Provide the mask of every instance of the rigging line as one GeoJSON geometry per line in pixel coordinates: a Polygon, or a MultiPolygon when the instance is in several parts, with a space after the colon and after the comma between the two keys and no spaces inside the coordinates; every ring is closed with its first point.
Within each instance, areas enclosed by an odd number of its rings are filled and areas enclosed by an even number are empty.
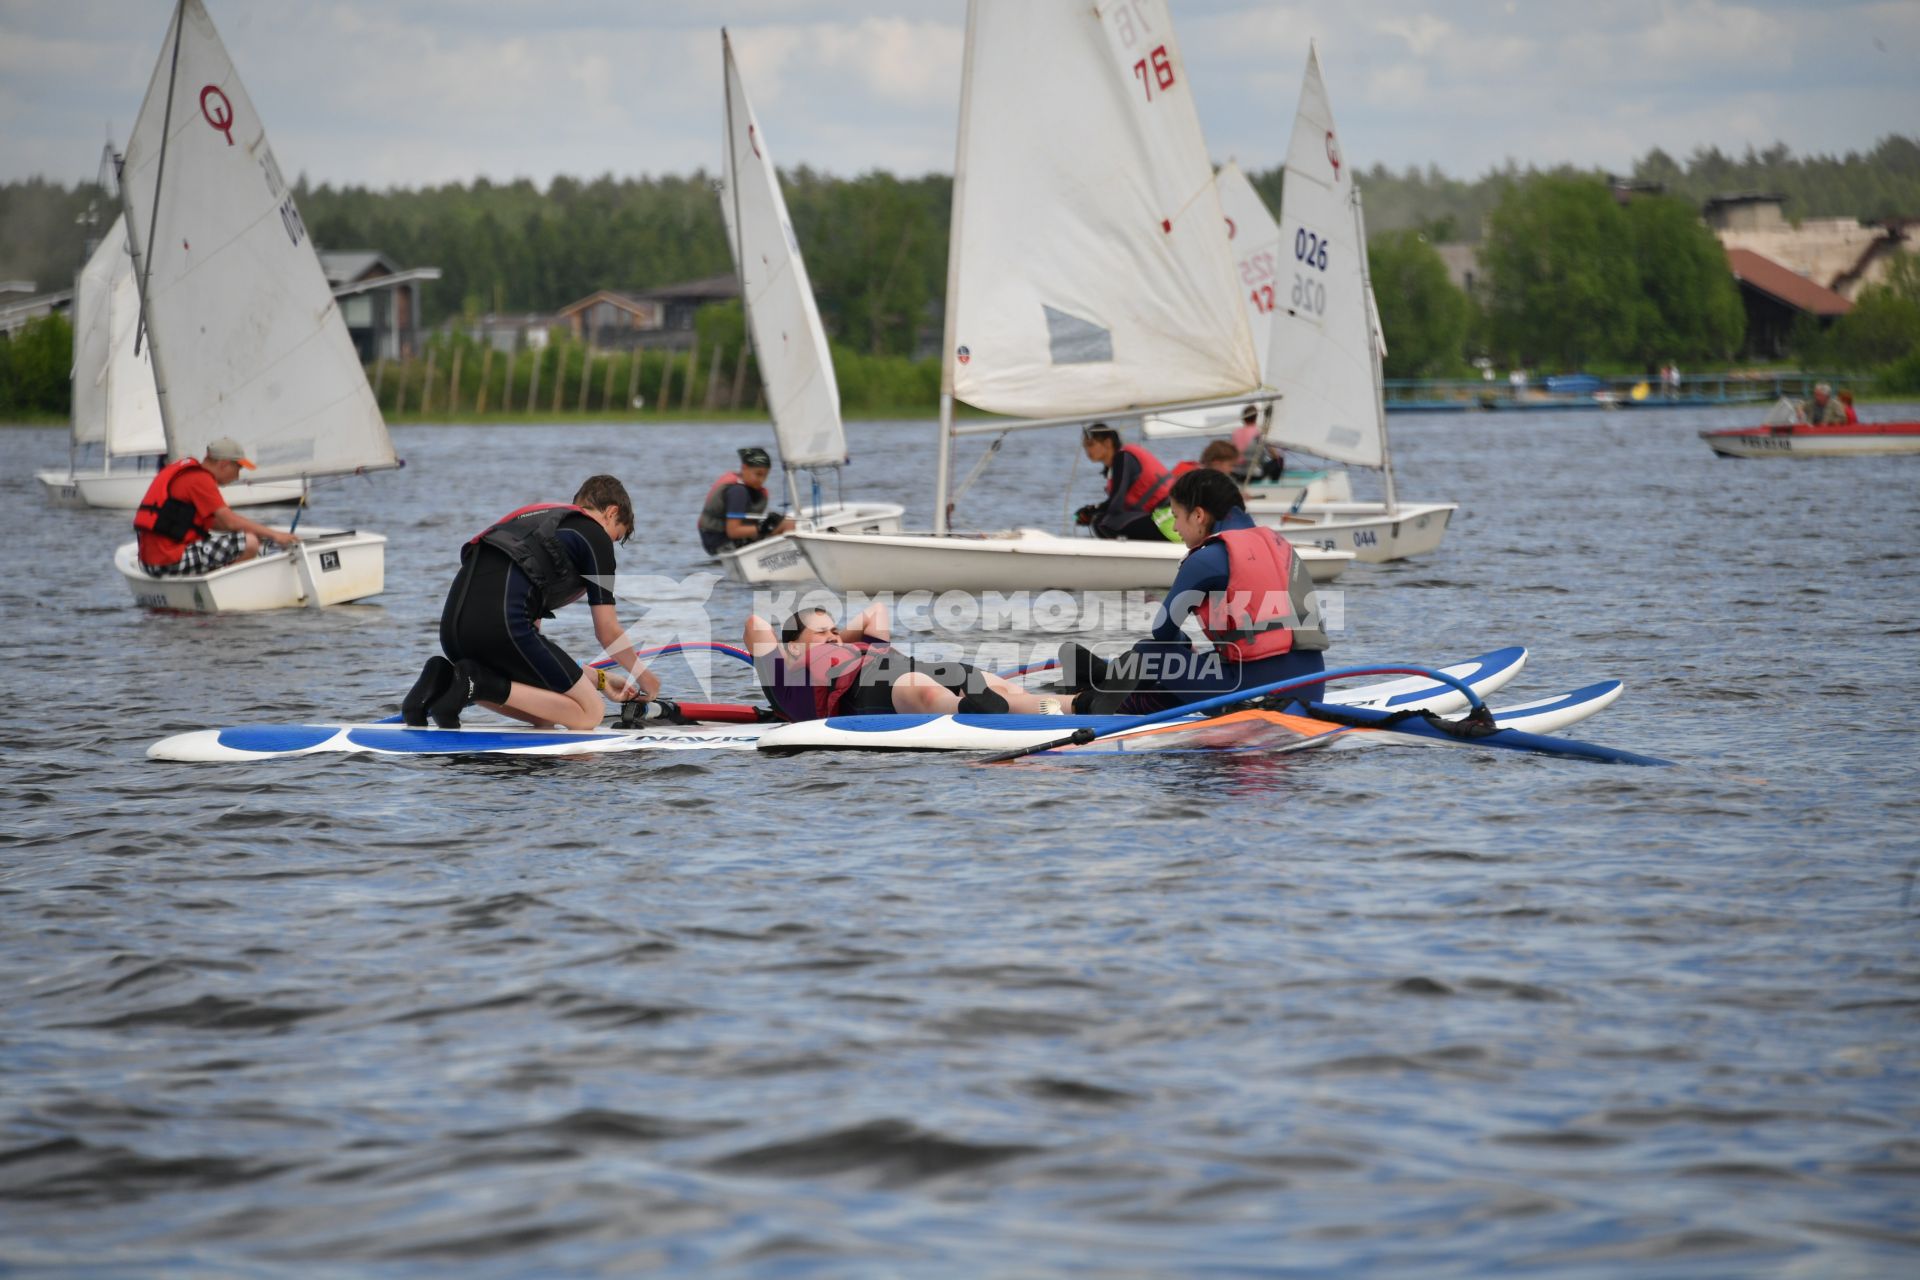
{"type": "Polygon", "coordinates": [[[148,235],[145,247],[145,258],[140,292],[143,304],[134,346],[134,355],[139,356],[146,327],[147,309],[144,304],[149,292],[151,267],[154,254],[153,241],[164,174],[164,168],[170,131],[171,111],[177,79],[178,63],[184,24],[184,0],[176,6],[175,23],[175,39],[172,53],[167,97],[162,120],[160,149],[158,154],[148,235]]]}
{"type": "Polygon", "coordinates": [[[1077,470],[1077,465],[1085,449],[1075,449],[1070,460],[1069,472],[1063,492],[1063,510],[1061,526],[1063,536],[1070,536],[1072,531],[1072,507],[1073,483],[1077,470]]]}
{"type": "Polygon", "coordinates": [[[955,507],[971,486],[984,471],[1004,444],[1008,433],[1003,431],[991,444],[949,499],[949,509],[955,507]]]}

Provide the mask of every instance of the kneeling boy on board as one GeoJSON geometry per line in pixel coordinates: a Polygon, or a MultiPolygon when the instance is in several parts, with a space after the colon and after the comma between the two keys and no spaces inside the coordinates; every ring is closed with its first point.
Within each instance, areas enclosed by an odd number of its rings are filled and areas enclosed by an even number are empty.
{"type": "Polygon", "coordinates": [[[626,542],[634,526],[632,503],[621,481],[609,475],[596,475],[583,482],[570,504],[547,503],[518,508],[467,541],[443,610],[439,639],[445,656],[430,657],[401,707],[408,725],[458,728],[460,711],[474,703],[530,724],[581,730],[598,727],[605,713],[602,692],[620,701],[653,698],[660,682],[637,658],[616,615],[611,587],[616,575],[614,541],[626,542]],[[595,635],[603,650],[631,674],[623,679],[598,669],[584,671],[561,647],[541,634],[541,620],[583,596],[591,611],[595,635]]]}

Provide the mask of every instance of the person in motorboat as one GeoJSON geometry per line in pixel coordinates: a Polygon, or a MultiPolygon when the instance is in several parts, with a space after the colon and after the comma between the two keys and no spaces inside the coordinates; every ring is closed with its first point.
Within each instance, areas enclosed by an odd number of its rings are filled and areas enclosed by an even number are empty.
{"type": "Polygon", "coordinates": [[[243,469],[256,469],[243,447],[230,436],[210,441],[202,459],[184,458],[161,469],[155,476],[134,515],[139,561],[145,572],[154,577],[197,575],[257,558],[264,547],[289,546],[300,540],[296,533],[270,528],[232,510],[220,488],[235,483],[243,469]]]}
{"type": "Polygon", "coordinates": [[[1848,425],[1858,425],[1859,419],[1854,404],[1854,397],[1852,391],[1843,389],[1839,392],[1837,397],[1843,408],[1844,423],[1848,425]]]}
{"type": "Polygon", "coordinates": [[[743,642],[753,658],[763,689],[776,712],[789,722],[840,716],[896,713],[945,715],[960,712],[979,714],[1054,714],[1065,710],[1060,700],[1030,692],[1000,677],[957,661],[923,661],[892,649],[886,606],[877,602],[841,627],[824,608],[801,608],[778,628],[759,616],[748,617],[743,642]]]}
{"type": "Polygon", "coordinates": [[[766,449],[750,446],[739,449],[740,467],[719,477],[709,489],[698,518],[698,528],[704,550],[710,555],[793,530],[793,517],[770,511],[767,485],[772,459],[766,449]]]}
{"type": "Polygon", "coordinates": [[[1284,455],[1279,447],[1263,440],[1257,405],[1249,404],[1242,408],[1241,424],[1230,437],[1239,459],[1236,470],[1250,482],[1254,479],[1277,482],[1284,472],[1284,455]]]}
{"type": "Polygon", "coordinates": [[[1811,401],[1806,407],[1806,421],[1812,425],[1841,425],[1847,422],[1846,411],[1842,404],[1833,398],[1831,384],[1821,381],[1814,386],[1811,401]]]}
{"type": "MultiPolygon", "coordinates": [[[[1081,695],[1075,706],[1085,714],[1144,713],[1322,671],[1329,640],[1316,608],[1311,577],[1290,543],[1273,530],[1253,524],[1234,480],[1216,471],[1203,469],[1184,474],[1172,487],[1171,502],[1176,529],[1189,552],[1155,615],[1151,636],[1108,662],[1072,642],[1061,651],[1061,688],[1081,695]],[[1189,615],[1197,618],[1213,649],[1198,650],[1181,628],[1189,615]]],[[[1320,698],[1324,686],[1312,684],[1291,695],[1302,702],[1320,698]]]]}
{"type": "Polygon", "coordinates": [[[568,504],[538,504],[517,509],[471,538],[461,549],[461,565],[445,600],[440,629],[441,655],[429,659],[402,704],[402,718],[408,725],[458,728],[460,712],[473,703],[533,725],[583,730],[598,727],[604,715],[603,692],[618,701],[654,698],[661,683],[638,659],[616,615],[612,589],[616,571],[614,544],[630,537],[635,519],[627,490],[617,478],[605,474],[588,477],[568,504]],[[590,608],[595,636],[605,653],[631,674],[622,679],[599,669],[585,670],[541,631],[541,622],[569,603],[584,598],[590,608]]]}
{"type": "Polygon", "coordinates": [[[1105,501],[1081,507],[1076,514],[1077,524],[1091,527],[1096,537],[1108,539],[1166,541],[1152,514],[1164,504],[1174,478],[1172,471],[1143,445],[1123,444],[1117,431],[1103,423],[1092,423],[1083,430],[1082,444],[1087,458],[1102,466],[1106,482],[1105,501]]]}

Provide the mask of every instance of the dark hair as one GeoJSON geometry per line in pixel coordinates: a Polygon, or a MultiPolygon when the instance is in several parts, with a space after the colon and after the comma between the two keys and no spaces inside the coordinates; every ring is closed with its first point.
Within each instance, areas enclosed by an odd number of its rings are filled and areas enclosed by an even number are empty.
{"type": "Polygon", "coordinates": [[[1244,508],[1244,500],[1239,487],[1231,478],[1215,470],[1202,468],[1187,472],[1176,480],[1169,495],[1170,501],[1189,510],[1204,510],[1216,525],[1232,510],[1244,508]]]}
{"type": "Polygon", "coordinates": [[[1255,421],[1258,417],[1259,411],[1256,405],[1252,404],[1248,404],[1242,407],[1241,416],[1241,422],[1255,421]]]}
{"type": "Polygon", "coordinates": [[[617,517],[628,529],[627,538],[621,538],[622,543],[632,536],[635,524],[631,500],[622,482],[612,475],[598,474],[588,478],[579,488],[573,498],[573,505],[595,511],[610,505],[617,507],[617,517]]]}
{"type": "Polygon", "coordinates": [[[1103,423],[1090,423],[1083,430],[1083,441],[1091,441],[1098,440],[1107,442],[1117,449],[1120,447],[1121,437],[1117,431],[1103,423]]]}
{"type": "Polygon", "coordinates": [[[827,610],[817,606],[798,610],[781,624],[780,633],[783,643],[791,643],[797,640],[805,630],[805,620],[816,615],[827,614],[827,610]]]}
{"type": "Polygon", "coordinates": [[[1220,460],[1229,460],[1237,462],[1240,458],[1240,452],[1230,441],[1218,440],[1210,443],[1206,446],[1199,458],[1200,465],[1205,468],[1220,460]]]}

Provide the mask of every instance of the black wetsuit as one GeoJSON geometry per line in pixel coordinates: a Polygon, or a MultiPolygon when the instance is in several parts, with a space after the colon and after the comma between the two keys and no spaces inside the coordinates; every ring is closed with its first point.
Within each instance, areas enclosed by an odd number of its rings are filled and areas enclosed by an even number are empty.
{"type": "MultiPolygon", "coordinates": [[[[579,681],[582,669],[561,647],[545,637],[536,626],[541,615],[532,583],[504,551],[481,542],[473,547],[448,594],[441,619],[440,643],[450,660],[470,659],[518,682],[564,694],[579,681]]],[[[570,513],[561,521],[557,534],[572,564],[586,580],[584,597],[589,606],[614,603],[610,587],[616,570],[614,546],[606,530],[588,515],[570,513]]],[[[552,601],[555,609],[572,601],[552,601]]]]}

